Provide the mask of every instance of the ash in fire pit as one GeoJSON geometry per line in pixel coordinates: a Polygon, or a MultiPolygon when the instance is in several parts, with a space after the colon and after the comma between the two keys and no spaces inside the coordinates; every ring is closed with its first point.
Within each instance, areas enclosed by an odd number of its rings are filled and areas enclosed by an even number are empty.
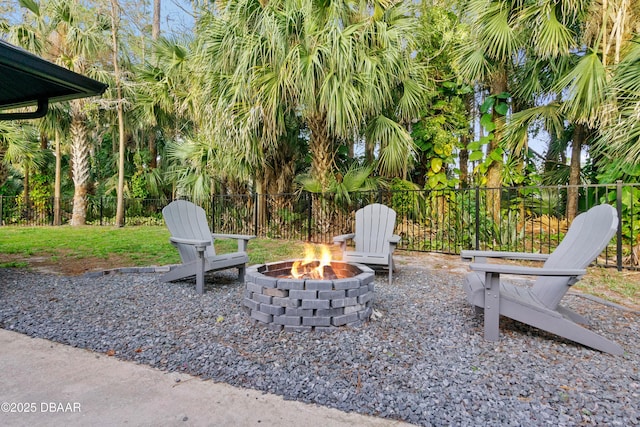
{"type": "Polygon", "coordinates": [[[246,289],[243,304],[245,311],[256,321],[262,323],[275,330],[296,331],[329,330],[367,320],[371,316],[374,292],[374,271],[366,266],[333,261],[306,261],[286,261],[249,267],[245,275],[246,289]],[[317,273],[322,273],[324,277],[320,277],[317,273]]]}

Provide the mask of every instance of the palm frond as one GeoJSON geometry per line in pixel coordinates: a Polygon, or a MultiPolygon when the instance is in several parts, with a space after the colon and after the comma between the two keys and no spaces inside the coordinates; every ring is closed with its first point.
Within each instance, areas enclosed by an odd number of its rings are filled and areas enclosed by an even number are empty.
{"type": "Polygon", "coordinates": [[[517,20],[511,16],[510,9],[501,2],[493,2],[479,18],[480,27],[479,31],[483,49],[486,55],[493,60],[500,62],[508,62],[520,47],[517,35],[517,31],[513,28],[517,25],[517,20]]]}
{"type": "Polygon", "coordinates": [[[515,157],[520,157],[525,153],[528,146],[528,135],[532,125],[537,121],[542,120],[545,124],[545,128],[548,132],[560,136],[564,129],[563,122],[563,117],[561,114],[561,106],[558,102],[531,108],[512,114],[509,121],[504,128],[504,140],[506,145],[515,157]]]}
{"type": "Polygon", "coordinates": [[[600,59],[599,55],[595,51],[590,51],[581,58],[574,68],[569,71],[558,83],[555,87],[555,91],[567,93],[567,97],[562,111],[571,119],[576,122],[586,124],[593,127],[599,118],[599,114],[602,107],[606,102],[607,72],[600,59]]]}
{"type": "Polygon", "coordinates": [[[367,127],[366,134],[367,139],[377,142],[380,147],[380,154],[378,167],[382,175],[387,176],[402,176],[407,169],[410,160],[413,156],[415,148],[412,138],[407,130],[397,123],[383,115],[380,115],[370,122],[367,127]]]}
{"type": "Polygon", "coordinates": [[[543,3],[540,7],[536,7],[531,11],[534,17],[532,24],[533,33],[532,38],[532,45],[537,55],[542,59],[553,58],[570,53],[570,49],[576,45],[575,37],[577,37],[570,28],[558,20],[557,15],[557,4],[543,3]]]}

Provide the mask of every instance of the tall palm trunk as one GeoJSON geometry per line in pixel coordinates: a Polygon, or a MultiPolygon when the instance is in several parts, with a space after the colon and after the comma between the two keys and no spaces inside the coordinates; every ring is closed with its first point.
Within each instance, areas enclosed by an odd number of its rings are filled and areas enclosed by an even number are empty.
{"type": "Polygon", "coordinates": [[[577,214],[578,208],[578,202],[579,194],[578,187],[580,183],[580,172],[581,168],[580,164],[581,156],[581,151],[586,135],[585,125],[580,124],[576,124],[573,132],[572,151],[570,163],[569,186],[567,192],[567,199],[566,216],[568,221],[573,220],[577,214]]]}
{"type": "Polygon", "coordinates": [[[70,130],[71,134],[71,147],[72,177],[74,184],[74,188],[73,209],[71,222],[71,226],[86,225],[87,197],[90,180],[90,161],[89,144],[87,136],[86,122],[87,118],[83,109],[84,105],[84,100],[75,100],[71,102],[71,111],[72,117],[70,130]]]}
{"type": "Polygon", "coordinates": [[[256,210],[256,220],[258,225],[259,231],[257,232],[262,232],[267,223],[267,197],[265,188],[267,184],[265,178],[264,173],[260,172],[256,175],[255,186],[255,191],[257,196],[256,203],[257,201],[256,210]]]}
{"type": "Polygon", "coordinates": [[[111,0],[111,18],[112,26],[111,30],[112,42],[112,54],[115,78],[117,98],[117,111],[119,134],[119,148],[117,198],[116,221],[116,225],[120,227],[124,226],[124,178],[125,170],[124,166],[125,158],[125,136],[122,91],[120,71],[118,57],[118,36],[119,14],[120,7],[117,0],[111,0]]]}
{"type": "MultiPolygon", "coordinates": [[[[498,223],[500,220],[500,208],[503,162],[494,160],[489,166],[487,172],[487,187],[489,190],[487,196],[487,208],[494,222],[498,223]]],[[[498,113],[494,107],[493,112],[493,120],[495,125],[494,138],[489,144],[488,150],[487,154],[491,153],[499,147],[503,136],[504,120],[504,116],[498,113]]],[[[491,95],[498,95],[507,91],[507,73],[503,66],[500,71],[496,73],[492,84],[491,91],[491,95]]]]}
{"type": "Polygon", "coordinates": [[[313,212],[314,222],[320,234],[326,235],[330,229],[333,219],[335,209],[333,203],[324,197],[324,193],[328,190],[329,184],[329,174],[332,169],[335,154],[332,140],[328,133],[326,122],[326,116],[322,114],[318,114],[309,119],[308,126],[311,132],[311,137],[309,143],[312,156],[311,163],[311,176],[319,182],[322,193],[319,199],[319,207],[316,203],[313,212]]]}
{"type": "Polygon", "coordinates": [[[30,211],[31,213],[30,204],[30,174],[31,176],[30,169],[31,171],[29,159],[27,159],[24,164],[23,171],[24,169],[24,177],[23,182],[24,192],[23,190],[24,196],[23,195],[24,206],[23,211],[25,219],[31,219],[30,211]]]}
{"type": "Polygon", "coordinates": [[[311,132],[311,136],[309,144],[312,156],[311,163],[311,174],[313,178],[317,179],[321,186],[323,192],[328,188],[328,175],[333,165],[335,153],[333,149],[333,142],[328,133],[326,115],[319,114],[309,119],[308,125],[311,132]]]}
{"type": "Polygon", "coordinates": [[[152,40],[157,41],[159,37],[160,33],[161,9],[161,0],[153,0],[153,11],[152,34],[152,40]]]}
{"type": "MultiPolygon", "coordinates": [[[[160,36],[161,28],[160,29],[161,15],[161,0],[153,0],[153,11],[152,34],[152,41],[157,42],[160,36]]],[[[152,126],[149,130],[150,133],[148,137],[148,147],[150,154],[150,160],[149,167],[153,169],[157,168],[157,140],[156,136],[157,130],[157,126],[152,126]]],[[[156,53],[154,53],[155,64],[157,62],[156,53]]],[[[157,119],[155,121],[157,124],[157,119]]]]}
{"type": "Polygon", "coordinates": [[[53,225],[61,225],[61,202],[60,198],[61,196],[61,161],[60,138],[60,133],[59,129],[56,129],[55,134],[55,170],[54,193],[54,218],[53,225]]]}

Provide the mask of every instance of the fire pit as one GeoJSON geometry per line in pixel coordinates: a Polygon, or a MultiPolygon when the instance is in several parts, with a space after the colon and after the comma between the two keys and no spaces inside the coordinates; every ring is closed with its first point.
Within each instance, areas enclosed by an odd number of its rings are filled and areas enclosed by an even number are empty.
{"type": "Polygon", "coordinates": [[[324,255],[322,260],[313,260],[308,257],[303,261],[285,261],[249,267],[245,275],[246,289],[243,305],[246,312],[255,320],[275,330],[296,331],[328,331],[367,320],[371,316],[374,292],[374,271],[363,265],[332,261],[324,255]]]}

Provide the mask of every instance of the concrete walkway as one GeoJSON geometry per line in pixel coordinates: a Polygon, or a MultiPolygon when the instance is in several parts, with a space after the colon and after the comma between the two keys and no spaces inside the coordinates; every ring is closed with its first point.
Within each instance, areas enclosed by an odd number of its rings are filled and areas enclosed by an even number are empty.
{"type": "Polygon", "coordinates": [[[114,426],[119,425],[142,426],[319,426],[408,426],[408,424],[354,414],[294,401],[285,401],[281,397],[247,389],[236,388],[223,383],[217,383],[178,373],[168,373],[143,365],[122,361],[100,354],[0,329],[0,426],[114,426]]]}

